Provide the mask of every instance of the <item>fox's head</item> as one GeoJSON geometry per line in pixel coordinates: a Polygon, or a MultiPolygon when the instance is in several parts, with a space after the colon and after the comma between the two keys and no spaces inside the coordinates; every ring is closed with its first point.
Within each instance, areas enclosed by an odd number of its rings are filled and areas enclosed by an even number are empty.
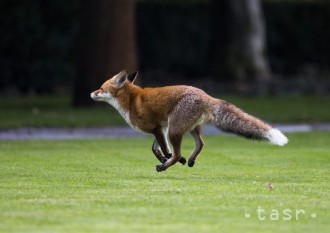
{"type": "Polygon", "coordinates": [[[124,87],[127,83],[128,82],[134,83],[135,82],[138,75],[137,71],[129,75],[127,75],[126,71],[121,71],[121,72],[117,74],[102,84],[102,86],[97,90],[91,93],[91,98],[96,101],[99,101],[112,102],[118,91],[124,87]]]}

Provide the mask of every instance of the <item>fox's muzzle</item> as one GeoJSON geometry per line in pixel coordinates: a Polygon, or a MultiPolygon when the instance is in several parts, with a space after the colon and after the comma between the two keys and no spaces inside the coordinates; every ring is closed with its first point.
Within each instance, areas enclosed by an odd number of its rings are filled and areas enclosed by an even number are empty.
{"type": "Polygon", "coordinates": [[[95,91],[90,94],[90,95],[93,100],[95,100],[99,99],[99,95],[98,97],[99,91],[95,91]]]}

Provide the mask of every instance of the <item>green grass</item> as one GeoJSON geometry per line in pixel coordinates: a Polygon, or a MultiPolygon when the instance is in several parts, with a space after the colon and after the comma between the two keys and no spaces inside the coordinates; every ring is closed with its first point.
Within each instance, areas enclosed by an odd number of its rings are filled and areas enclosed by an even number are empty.
{"type": "Polygon", "coordinates": [[[91,127],[95,126],[95,127],[107,125],[125,125],[124,121],[118,113],[112,107],[108,106],[104,102],[104,107],[96,107],[91,109],[85,108],[79,108],[75,109],[70,107],[70,98],[66,96],[59,97],[57,96],[44,96],[42,97],[24,97],[9,98],[9,97],[0,99],[0,129],[16,128],[23,127],[91,127]]]}
{"type": "Polygon", "coordinates": [[[330,122],[330,96],[290,96],[268,97],[262,98],[264,97],[247,98],[234,96],[230,96],[225,99],[231,102],[236,105],[240,107],[249,113],[258,116],[263,119],[270,122],[294,123],[305,122],[330,122]]]}
{"type": "MultiPolygon", "coordinates": [[[[107,104],[103,103],[98,107],[90,109],[85,108],[73,109],[70,106],[70,97],[61,97],[49,96],[47,97],[18,97],[14,98],[4,97],[0,99],[0,129],[16,128],[23,127],[91,127],[121,125],[126,125],[119,114],[111,107],[107,104]]],[[[330,101],[330,97],[324,96],[286,97],[268,97],[262,98],[232,97],[221,97],[232,102],[246,111],[269,122],[280,122],[284,123],[295,122],[330,122],[330,110],[329,105],[330,101]]]]}
{"type": "MultiPolygon", "coordinates": [[[[234,136],[213,136],[205,137],[206,146],[193,169],[179,164],[162,173],[157,173],[154,168],[157,163],[150,150],[151,138],[100,140],[36,141],[0,141],[0,232],[29,232],[33,233],[44,232],[144,232],[226,232],[230,233],[243,232],[329,232],[330,224],[330,155],[330,132],[289,134],[290,144],[282,148],[259,142],[245,140],[234,136]],[[285,209],[306,211],[297,219],[283,220],[283,213],[285,209]],[[281,212],[281,220],[273,221],[269,219],[272,208],[281,212]],[[265,210],[266,221],[259,221],[256,213],[258,206],[265,210]],[[272,191],[264,185],[269,182],[275,186],[272,191]],[[251,214],[250,218],[244,217],[247,213],[251,214]],[[316,218],[310,217],[315,212],[316,218]]],[[[188,155],[194,145],[188,136],[183,146],[183,154],[188,155]]]]}

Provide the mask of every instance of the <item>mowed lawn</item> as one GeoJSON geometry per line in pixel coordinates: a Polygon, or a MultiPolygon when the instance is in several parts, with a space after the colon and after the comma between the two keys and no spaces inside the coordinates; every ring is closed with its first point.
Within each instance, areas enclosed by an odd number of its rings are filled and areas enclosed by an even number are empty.
{"type": "MultiPolygon", "coordinates": [[[[162,173],[156,173],[155,167],[158,163],[151,153],[151,138],[88,140],[46,141],[0,141],[0,232],[34,232],[144,232],[226,232],[230,233],[253,232],[330,232],[330,132],[288,134],[290,142],[286,147],[276,147],[263,142],[250,141],[234,136],[213,136],[205,137],[206,146],[193,169],[179,164],[162,173]]],[[[186,136],[182,151],[186,156],[192,150],[193,142],[186,136]]]]}

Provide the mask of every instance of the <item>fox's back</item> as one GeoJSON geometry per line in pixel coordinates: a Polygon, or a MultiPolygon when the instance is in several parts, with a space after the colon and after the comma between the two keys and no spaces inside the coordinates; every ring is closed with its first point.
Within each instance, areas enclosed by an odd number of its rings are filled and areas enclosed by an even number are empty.
{"type": "Polygon", "coordinates": [[[187,105],[201,103],[206,106],[212,98],[203,91],[197,88],[190,86],[180,85],[175,86],[168,86],[156,88],[144,88],[139,96],[137,96],[137,103],[142,109],[147,107],[150,111],[159,112],[166,115],[172,112],[179,103],[183,102],[187,105]]]}
{"type": "Polygon", "coordinates": [[[130,119],[133,124],[141,126],[141,128],[151,128],[155,125],[167,123],[169,117],[176,112],[178,112],[186,118],[202,114],[209,110],[209,107],[215,99],[206,94],[204,91],[194,87],[182,85],[178,85],[176,86],[168,86],[156,88],[145,88],[138,92],[134,99],[134,104],[131,104],[130,115],[130,119]]]}

